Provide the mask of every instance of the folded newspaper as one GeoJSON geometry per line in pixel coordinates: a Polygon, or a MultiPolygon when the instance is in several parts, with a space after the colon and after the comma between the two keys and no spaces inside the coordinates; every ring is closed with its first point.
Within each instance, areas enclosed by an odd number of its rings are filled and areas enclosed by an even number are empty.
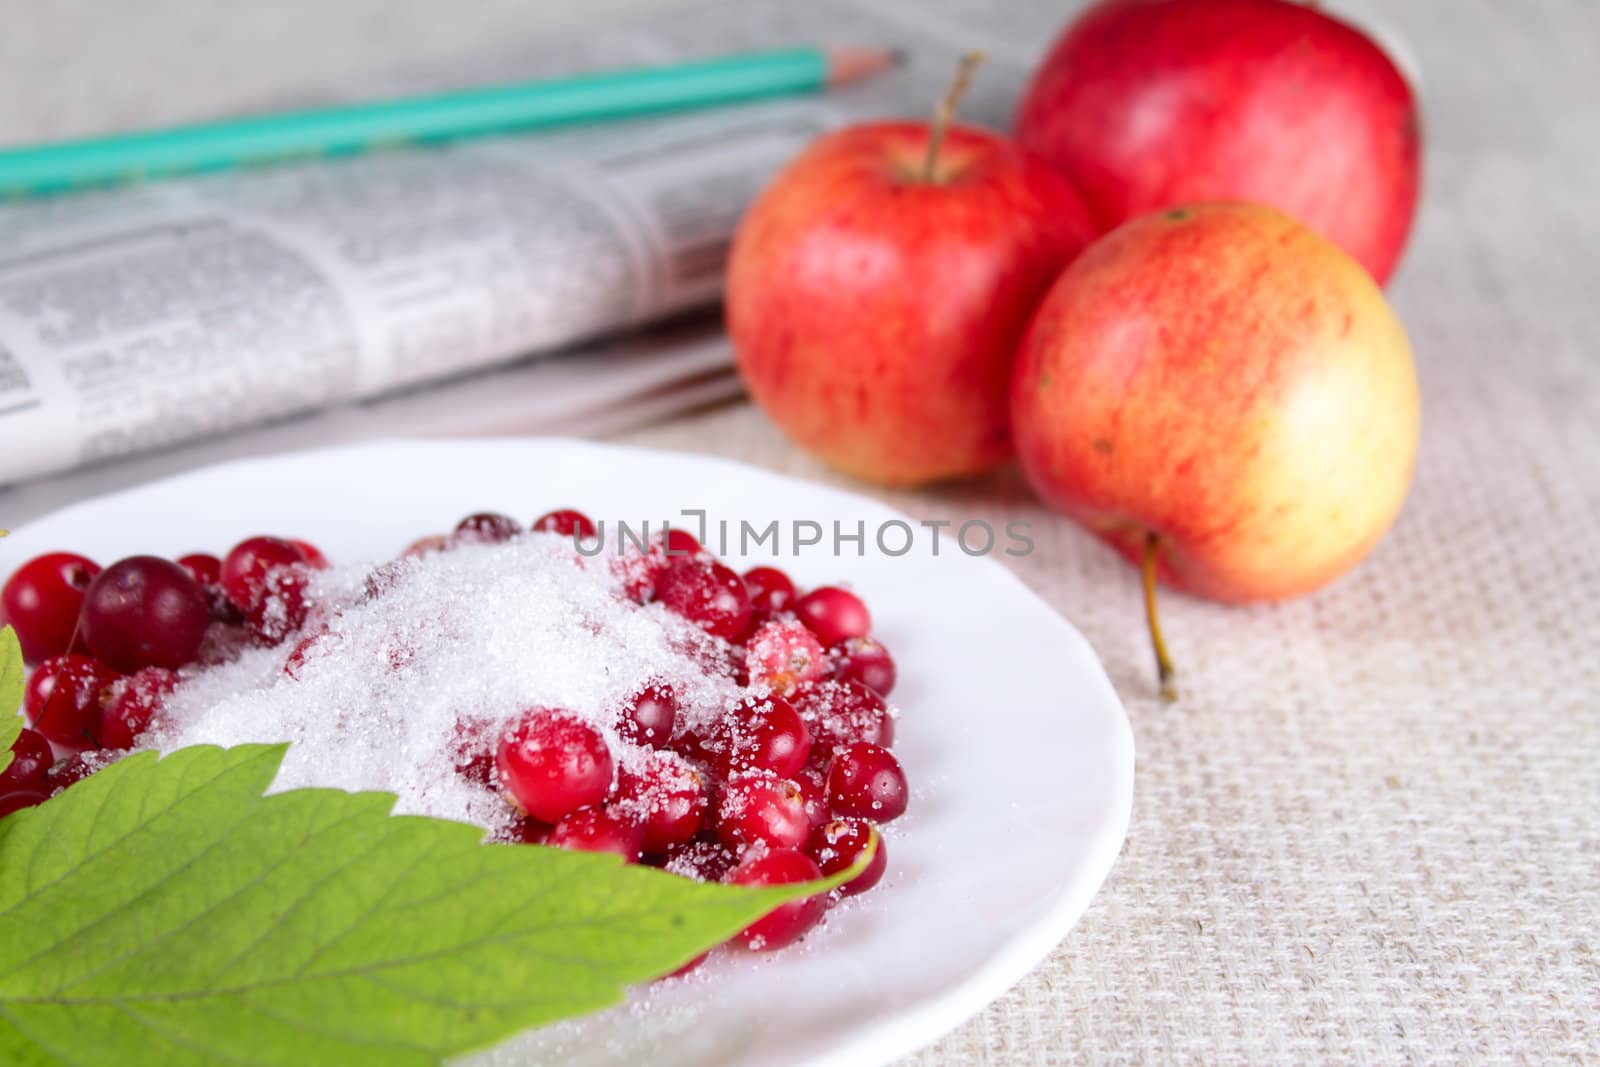
{"type": "MultiPolygon", "coordinates": [[[[544,76],[784,44],[888,44],[906,48],[911,61],[896,73],[828,94],[657,119],[178,180],[0,205],[0,486],[206,438],[206,458],[389,432],[505,432],[570,428],[586,412],[613,424],[730,394],[729,355],[713,317],[619,344],[591,345],[551,362],[536,357],[711,307],[718,301],[726,252],[741,211],[784,161],[828,127],[862,116],[921,116],[940,92],[961,49],[987,44],[992,65],[964,106],[965,118],[1003,125],[1032,45],[986,39],[980,4],[962,18],[871,0],[855,4],[712,4],[556,48],[505,76],[544,76]]],[[[181,455],[141,467],[145,476],[196,461],[181,455]]],[[[442,85],[384,86],[426,92],[442,85]]]]}

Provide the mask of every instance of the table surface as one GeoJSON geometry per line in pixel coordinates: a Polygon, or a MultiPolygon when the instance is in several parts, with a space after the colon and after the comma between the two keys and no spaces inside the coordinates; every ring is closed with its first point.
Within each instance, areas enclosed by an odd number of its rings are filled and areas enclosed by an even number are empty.
{"type": "MultiPolygon", "coordinates": [[[[920,517],[1032,520],[1038,550],[1011,565],[1088,635],[1128,706],[1139,749],[1130,839],[1108,883],[1074,933],[1030,977],[915,1062],[1587,1060],[1600,1056],[1600,673],[1592,647],[1600,621],[1600,78],[1600,11],[1587,1],[1393,0],[1381,13],[1409,41],[1424,74],[1428,163],[1423,212],[1391,296],[1414,337],[1424,395],[1424,433],[1415,489],[1398,526],[1360,569],[1321,593],[1283,606],[1237,609],[1170,595],[1166,623],[1183,672],[1184,699],[1174,707],[1155,700],[1135,575],[1092,540],[1039,508],[1014,469],[964,486],[873,494],[920,517]]],[[[469,59],[476,49],[656,4],[619,0],[560,5],[364,0],[232,6],[164,0],[129,6],[64,0],[27,11],[31,32],[0,34],[0,141],[188,117],[199,92],[217,110],[416,65],[469,59]]],[[[843,483],[785,444],[751,407],[739,403],[624,434],[630,443],[726,454],[781,471],[843,483]]]]}

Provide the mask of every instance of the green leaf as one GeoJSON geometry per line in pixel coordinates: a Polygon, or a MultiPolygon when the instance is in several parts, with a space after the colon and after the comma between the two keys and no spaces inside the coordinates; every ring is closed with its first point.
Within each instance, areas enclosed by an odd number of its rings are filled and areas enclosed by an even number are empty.
{"type": "Polygon", "coordinates": [[[11,749],[23,726],[20,709],[24,693],[25,667],[19,641],[11,626],[0,627],[0,774],[9,767],[14,757],[11,749]]]}
{"type": "Polygon", "coordinates": [[[843,883],[854,869],[822,883],[759,890],[697,883],[602,855],[522,846],[483,845],[480,828],[435,819],[389,815],[393,796],[307,788],[265,796],[286,746],[195,747],[168,754],[136,753],[35,808],[0,819],[0,1061],[17,1064],[194,1065],[432,1064],[524,1029],[616,1004],[625,985],[658,977],[735,933],[780,903],[843,883]]]}

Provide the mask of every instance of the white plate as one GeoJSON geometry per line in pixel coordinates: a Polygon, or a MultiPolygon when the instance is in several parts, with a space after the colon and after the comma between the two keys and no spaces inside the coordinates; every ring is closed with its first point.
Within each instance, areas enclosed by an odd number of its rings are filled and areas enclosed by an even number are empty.
{"type": "MultiPolygon", "coordinates": [[[[881,887],[831,914],[824,929],[796,948],[761,959],[723,952],[695,976],[642,990],[627,1007],[514,1039],[481,1059],[490,1063],[813,1064],[877,1064],[924,1046],[977,1012],[1040,961],[1078,919],[1111,867],[1126,832],[1132,795],[1133,743],[1124,711],[1090,648],[1079,633],[994,560],[968,557],[946,538],[937,557],[929,530],[871,500],[727,461],[561,440],[388,441],[223,465],[65,508],[0,541],[0,576],[40,551],[81,551],[105,563],[135,552],[222,551],[246,535],[267,532],[309,538],[338,561],[385,558],[422,533],[444,530],[471,510],[495,509],[526,519],[568,505],[609,521],[677,520],[682,509],[705,509],[712,525],[725,518],[736,541],[740,521],[784,523],[783,566],[802,584],[846,581],[863,595],[900,669],[896,746],[913,788],[911,811],[887,829],[889,870],[881,887]],[[910,554],[890,558],[873,547],[871,530],[894,519],[909,521],[918,536],[910,554]],[[833,555],[833,522],[867,522],[866,555],[833,555]],[[787,524],[809,518],[829,532],[824,544],[792,557],[787,524]]],[[[740,565],[770,562],[759,548],[740,565]]]]}

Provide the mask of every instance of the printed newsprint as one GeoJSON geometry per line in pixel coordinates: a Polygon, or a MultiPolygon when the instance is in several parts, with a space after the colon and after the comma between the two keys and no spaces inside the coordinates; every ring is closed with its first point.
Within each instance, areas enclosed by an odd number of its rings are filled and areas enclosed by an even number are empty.
{"type": "MultiPolygon", "coordinates": [[[[823,130],[854,117],[924,115],[948,78],[960,49],[987,46],[991,65],[962,111],[970,120],[1003,126],[1028,56],[1027,47],[988,40],[978,4],[962,19],[886,3],[713,4],[572,43],[506,77],[557,74],[784,44],[881,44],[905,48],[910,62],[892,74],[835,92],[677,117],[200,177],[0,205],[0,486],[297,416],[296,443],[319,441],[318,418],[404,392],[392,432],[444,429],[439,418],[416,417],[422,387],[715,305],[731,235],[745,206],[782,163],[823,130]]],[[[548,382],[522,381],[523,388],[552,390],[527,405],[557,411],[571,389],[574,403],[618,402],[727,365],[726,348],[702,337],[593,361],[599,389],[574,368],[548,382]]],[[[458,391],[446,421],[457,432],[472,432],[475,405],[458,391]]],[[[502,405],[515,402],[516,379],[494,392],[502,405]]]]}

